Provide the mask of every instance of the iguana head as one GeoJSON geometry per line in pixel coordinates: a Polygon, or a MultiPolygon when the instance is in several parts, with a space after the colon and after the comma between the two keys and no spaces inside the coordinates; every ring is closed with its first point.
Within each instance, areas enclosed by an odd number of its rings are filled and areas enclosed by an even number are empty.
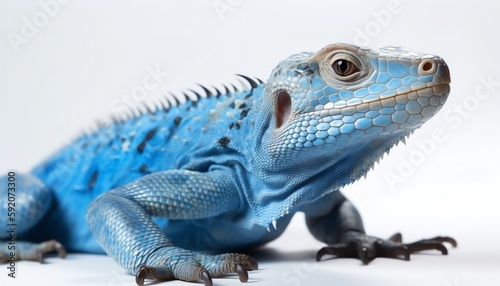
{"type": "Polygon", "coordinates": [[[263,101],[252,140],[256,167],[252,169],[266,186],[247,193],[248,200],[261,216],[259,223],[265,226],[270,224],[272,220],[286,215],[292,210],[312,202],[355,181],[367,173],[385,152],[409,135],[438,112],[446,100],[450,90],[450,74],[446,63],[440,57],[397,47],[386,47],[377,51],[346,44],[335,44],[326,47],[316,53],[300,53],[285,59],[275,68],[265,85],[263,101]]]}
{"type": "Polygon", "coordinates": [[[281,62],[273,71],[266,85],[266,97],[272,106],[273,114],[264,141],[265,147],[270,155],[277,160],[295,158],[307,153],[307,157],[312,159],[317,156],[340,156],[336,152],[384,141],[393,144],[411,133],[434,115],[446,101],[450,88],[450,74],[446,63],[438,56],[411,51],[401,47],[386,47],[377,51],[346,44],[332,44],[315,53],[302,53],[294,55],[281,62]]]}

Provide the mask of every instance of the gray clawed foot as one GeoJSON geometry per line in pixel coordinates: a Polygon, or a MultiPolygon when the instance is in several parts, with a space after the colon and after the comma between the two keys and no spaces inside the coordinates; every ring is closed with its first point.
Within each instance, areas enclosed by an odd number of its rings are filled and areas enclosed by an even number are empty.
{"type": "Polygon", "coordinates": [[[402,243],[402,237],[400,233],[395,234],[386,240],[376,238],[360,233],[351,232],[344,237],[344,242],[337,244],[325,247],[319,250],[316,256],[316,260],[320,261],[323,256],[328,255],[339,257],[359,258],[366,266],[377,257],[385,257],[394,258],[403,257],[406,261],[410,260],[410,254],[427,250],[439,250],[444,256],[449,252],[443,243],[448,243],[455,247],[457,246],[457,242],[451,237],[437,237],[430,239],[426,239],[407,244],[402,243]]]}
{"type": "Polygon", "coordinates": [[[213,286],[212,278],[224,276],[233,273],[237,274],[241,282],[247,282],[249,278],[248,271],[257,270],[258,266],[257,262],[248,255],[231,253],[219,255],[193,254],[189,256],[190,252],[186,252],[187,255],[185,259],[177,259],[173,260],[165,259],[162,264],[155,266],[144,265],[140,267],[135,276],[137,285],[144,285],[146,279],[159,280],[171,280],[176,279],[186,281],[196,281],[202,280],[205,286],[213,286]]]}
{"type": "MultiPolygon", "coordinates": [[[[53,252],[57,252],[58,256],[61,258],[65,258],[67,253],[66,250],[62,244],[55,240],[50,240],[40,243],[33,243],[22,241],[17,242],[16,250],[17,250],[15,259],[18,261],[24,260],[29,261],[37,261],[41,263],[44,263],[45,254],[53,252]]],[[[0,252],[0,264],[5,263],[10,256],[6,256],[6,254],[0,252]]]]}

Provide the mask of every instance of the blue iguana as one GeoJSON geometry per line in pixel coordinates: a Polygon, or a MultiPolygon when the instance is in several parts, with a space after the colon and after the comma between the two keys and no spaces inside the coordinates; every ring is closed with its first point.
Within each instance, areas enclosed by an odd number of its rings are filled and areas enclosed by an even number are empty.
{"type": "MultiPolygon", "coordinates": [[[[264,244],[280,236],[296,212],[305,212],[307,227],[317,239],[328,244],[317,253],[317,261],[327,254],[342,257],[357,257],[367,264],[376,257],[403,257],[408,260],[412,252],[434,249],[447,253],[444,243],[457,244],[451,237],[441,237],[404,244],[399,233],[386,240],[366,236],[359,212],[338,190],[359,179],[393,146],[407,137],[435,114],[445,102],[450,90],[450,73],[447,65],[441,57],[397,47],[386,47],[377,51],[348,44],[332,44],[315,53],[304,52],[290,56],[277,65],[266,82],[240,75],[247,83],[248,89],[204,87],[190,92],[198,98],[181,103],[174,97],[167,98],[157,106],[125,119],[117,119],[79,138],[36,167],[28,174],[18,174],[12,179],[16,185],[17,259],[42,260],[44,253],[56,250],[62,256],[68,251],[99,253],[105,252],[136,278],[136,283],[143,286],[145,279],[194,281],[203,280],[206,285],[212,285],[212,278],[236,272],[242,282],[248,281],[248,271],[257,269],[257,262],[247,254],[237,254],[264,244]]],[[[4,241],[0,256],[7,261],[12,251],[7,249],[10,237],[7,216],[1,215],[0,236],[4,241]]],[[[7,195],[1,195],[1,214],[7,213],[7,195]]],[[[7,188],[7,176],[3,176],[1,189],[7,188]]]]}

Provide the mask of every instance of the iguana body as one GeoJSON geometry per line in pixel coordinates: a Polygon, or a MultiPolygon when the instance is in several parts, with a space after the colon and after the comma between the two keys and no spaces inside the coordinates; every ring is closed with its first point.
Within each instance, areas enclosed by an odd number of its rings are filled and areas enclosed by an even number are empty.
{"type": "Polygon", "coordinates": [[[386,240],[378,251],[372,238],[365,236],[360,217],[354,208],[337,190],[361,177],[393,146],[409,135],[437,112],[445,101],[449,92],[450,77],[446,63],[439,57],[391,47],[376,51],[343,44],[329,46],[316,53],[300,53],[287,58],[276,67],[267,82],[256,82],[244,76],[251,86],[250,90],[242,91],[226,88],[225,92],[203,88],[204,95],[194,92],[198,99],[181,104],[173,102],[124,120],[116,121],[80,138],[34,169],[30,175],[18,176],[18,188],[36,192],[35,199],[45,196],[44,204],[36,204],[29,198],[18,206],[31,205],[30,211],[19,209],[19,217],[27,221],[17,238],[33,241],[57,240],[70,251],[99,252],[103,249],[132,274],[136,273],[139,285],[145,278],[194,280],[201,279],[211,285],[211,276],[220,276],[230,272],[238,272],[242,281],[246,281],[246,271],[256,268],[254,261],[246,255],[209,256],[190,251],[244,251],[277,238],[284,230],[295,212],[305,211],[309,229],[320,240],[334,246],[322,250],[319,255],[329,253],[341,256],[359,256],[365,263],[377,256],[397,256],[424,249],[442,249],[442,241],[453,241],[447,238],[407,246],[386,240]]]}

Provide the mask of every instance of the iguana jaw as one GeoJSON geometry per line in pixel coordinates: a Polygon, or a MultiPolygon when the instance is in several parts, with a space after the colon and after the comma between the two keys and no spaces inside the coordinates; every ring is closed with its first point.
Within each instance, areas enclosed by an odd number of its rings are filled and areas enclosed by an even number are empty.
{"type": "MultiPolygon", "coordinates": [[[[349,104],[339,103],[337,108],[333,102],[331,105],[325,105],[325,107],[322,111],[328,110],[330,115],[341,114],[343,110],[347,109],[352,108],[362,107],[375,102],[383,104],[394,99],[398,102],[404,100],[412,99],[416,99],[419,97],[444,97],[448,96],[450,89],[450,84],[439,84],[437,85],[413,90],[409,92],[401,93],[395,93],[394,95],[377,98],[367,99],[369,100],[363,99],[359,102],[354,104],[349,104]]],[[[303,114],[312,115],[317,115],[321,113],[321,111],[311,111],[303,114]]],[[[296,115],[300,114],[300,112],[295,112],[296,115]]]]}
{"type": "MultiPolygon", "coordinates": [[[[445,102],[450,91],[450,84],[438,84],[433,86],[418,89],[404,93],[397,93],[394,95],[370,99],[367,100],[363,99],[358,103],[345,106],[332,104],[330,106],[326,105],[324,109],[320,111],[312,111],[300,115],[301,117],[310,116],[320,117],[324,120],[328,121],[326,117],[333,117],[346,121],[342,118],[337,118],[341,115],[347,115],[355,113],[359,113],[366,110],[365,115],[370,111],[380,111],[384,108],[394,108],[397,104],[405,105],[411,102],[413,105],[416,101],[421,107],[409,107],[405,109],[409,116],[420,114],[422,118],[417,121],[407,122],[411,124],[404,129],[416,129],[411,126],[418,127],[433,116],[442,106],[445,102]]],[[[385,127],[383,123],[378,123],[374,121],[373,126],[385,127]]],[[[403,130],[390,130],[389,133],[398,132],[403,130]]],[[[400,121],[399,124],[405,123],[408,121],[400,121]]]]}
{"type": "Polygon", "coordinates": [[[433,86],[416,89],[410,92],[402,93],[395,93],[395,95],[388,96],[377,98],[367,100],[363,99],[362,102],[339,108],[340,112],[341,111],[346,108],[351,107],[356,107],[374,102],[384,103],[384,99],[385,100],[395,99],[397,103],[398,100],[415,99],[422,96],[423,97],[446,96],[449,94],[450,86],[449,84],[438,84],[433,86]]]}

